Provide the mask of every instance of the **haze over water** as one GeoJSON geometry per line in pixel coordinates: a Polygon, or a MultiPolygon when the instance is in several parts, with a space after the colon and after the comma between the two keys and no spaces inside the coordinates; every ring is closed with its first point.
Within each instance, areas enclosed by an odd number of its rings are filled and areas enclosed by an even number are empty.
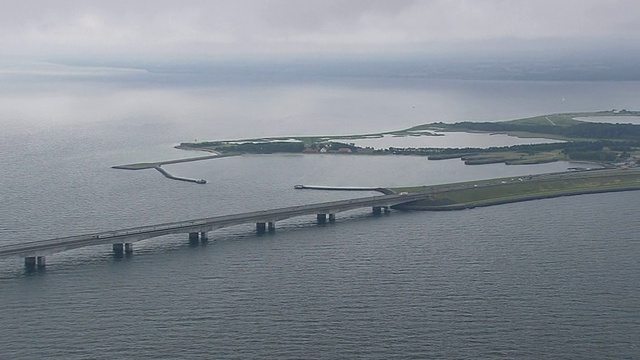
{"type": "MultiPolygon", "coordinates": [[[[133,257],[114,260],[109,246],[90,247],[48,256],[46,271],[28,274],[22,269],[22,259],[0,259],[0,318],[3,326],[0,359],[157,358],[531,358],[636,358],[640,325],[637,208],[640,191],[551,199],[454,212],[397,212],[374,218],[367,209],[338,214],[336,225],[319,226],[306,216],[277,223],[275,235],[256,236],[251,225],[213,231],[208,246],[189,247],[186,236],[169,236],[136,243],[133,257]]],[[[252,84],[221,82],[206,85],[173,80],[164,85],[159,74],[144,74],[144,82],[112,77],[88,81],[68,80],[34,85],[25,78],[1,86],[0,101],[4,129],[0,136],[1,170],[0,245],[118,228],[368,195],[293,190],[293,184],[393,186],[431,184],[558,171],[578,165],[564,162],[529,166],[466,166],[459,160],[434,161],[408,156],[255,155],[165,166],[175,175],[208,180],[205,186],[168,180],[156,172],[111,170],[112,165],[193,156],[199,154],[172,149],[175,144],[185,141],[295,135],[348,134],[395,130],[433,121],[500,120],[557,112],[638,108],[639,82],[564,82],[431,80],[415,78],[316,79],[312,81],[266,80],[252,84]]]]}
{"type": "MultiPolygon", "coordinates": [[[[110,166],[201,155],[173,148],[181,142],[303,135],[348,135],[392,131],[430,122],[495,121],[562,112],[640,109],[640,2],[633,0],[448,1],[380,0],[359,1],[313,0],[174,0],[2,1],[0,25],[0,245],[128,227],[369,195],[356,193],[293,190],[294,184],[394,186],[432,184],[561,171],[583,165],[564,162],[526,166],[466,166],[459,160],[430,161],[424,156],[333,156],[325,154],[252,155],[164,166],[176,176],[208,180],[206,185],[172,181],[153,171],[117,171],[110,166]]],[[[185,233],[135,243],[133,256],[114,259],[110,244],[49,255],[45,271],[25,272],[22,258],[0,258],[0,359],[430,359],[639,359],[640,324],[637,205],[640,191],[542,200],[455,212],[395,212],[377,218],[367,209],[338,214],[336,223],[318,227],[313,216],[278,221],[275,235],[257,236],[251,224],[212,231],[207,246],[189,246],[185,233]]],[[[405,144],[479,147],[546,140],[460,134],[434,138],[405,138],[405,144]]]]}

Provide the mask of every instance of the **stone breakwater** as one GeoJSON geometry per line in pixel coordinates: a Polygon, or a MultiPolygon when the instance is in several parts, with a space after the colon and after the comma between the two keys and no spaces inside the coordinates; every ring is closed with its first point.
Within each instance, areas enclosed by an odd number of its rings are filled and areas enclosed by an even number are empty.
{"type": "Polygon", "coordinates": [[[169,179],[181,181],[190,182],[201,184],[205,184],[207,180],[201,179],[197,180],[188,178],[178,177],[171,174],[160,166],[164,165],[173,164],[197,161],[222,158],[234,155],[214,154],[216,155],[210,155],[190,158],[144,163],[138,163],[112,166],[113,169],[135,170],[155,169],[169,179]]]}
{"type": "Polygon", "coordinates": [[[202,179],[198,180],[194,179],[181,177],[177,177],[171,174],[160,166],[156,166],[155,169],[168,178],[174,180],[189,182],[191,182],[201,184],[205,184],[206,180],[202,179]]]}

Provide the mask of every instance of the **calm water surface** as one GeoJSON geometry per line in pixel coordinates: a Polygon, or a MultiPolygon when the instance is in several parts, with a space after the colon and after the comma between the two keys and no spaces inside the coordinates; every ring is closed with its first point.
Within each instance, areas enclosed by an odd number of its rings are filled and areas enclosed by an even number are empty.
{"type": "Polygon", "coordinates": [[[552,143],[556,141],[550,139],[536,138],[520,138],[503,134],[474,133],[452,132],[447,132],[443,133],[436,133],[440,136],[400,136],[384,135],[383,137],[362,139],[346,140],[342,142],[354,143],[359,146],[364,147],[372,147],[376,149],[395,147],[406,148],[404,147],[423,148],[461,148],[472,147],[483,148],[518,145],[531,144],[552,143]]]}
{"type": "MultiPolygon", "coordinates": [[[[633,359],[640,355],[640,275],[637,212],[640,191],[561,198],[453,212],[396,212],[375,218],[367,209],[338,214],[336,223],[320,227],[307,217],[278,222],[276,235],[256,236],[250,224],[211,232],[208,246],[189,247],[186,236],[168,236],[136,243],[134,256],[115,260],[106,245],[51,255],[45,271],[28,274],[22,269],[22,259],[0,259],[0,319],[2,323],[0,359],[247,358],[351,358],[374,359],[402,358],[633,359]]],[[[254,125],[250,128],[222,126],[226,122],[207,119],[208,106],[221,106],[217,115],[234,112],[218,98],[198,110],[194,121],[151,119],[143,97],[141,107],[114,108],[110,115],[84,107],[48,108],[54,125],[31,109],[5,108],[6,130],[0,134],[1,177],[0,245],[108,229],[366,195],[293,190],[294,184],[395,186],[429,184],[559,171],[576,164],[560,163],[530,166],[465,166],[460,160],[430,161],[421,157],[342,157],[326,155],[256,155],[166,166],[175,175],[208,179],[206,186],[167,180],[155,171],[122,171],[109,168],[113,165],[196,155],[171,148],[179,141],[281,134],[267,133],[269,110],[264,113],[267,124],[240,109],[241,120],[254,125]],[[80,118],[85,111],[101,119],[63,121],[66,115],[80,118]]],[[[526,115],[552,95],[574,94],[584,105],[590,101],[603,108],[636,108],[629,95],[620,95],[618,104],[609,92],[630,93],[638,84],[592,84],[592,88],[567,84],[474,83],[462,91],[459,84],[450,84],[439,90],[388,88],[388,95],[406,105],[425,98],[448,98],[452,103],[463,92],[473,104],[499,105],[506,97],[517,103],[502,115],[526,115]],[[502,96],[488,104],[487,88],[502,96]]],[[[302,101],[312,92],[344,116],[356,110],[334,106],[345,93],[359,99],[361,119],[349,123],[363,132],[389,130],[388,124],[366,117],[389,105],[381,103],[385,90],[350,87],[336,93],[314,88],[299,91],[301,102],[281,110],[301,119],[297,106],[318,108],[318,118],[332,119],[318,104],[302,101]]],[[[235,99],[233,105],[247,104],[257,89],[247,89],[247,98],[234,93],[217,92],[221,98],[235,99]]],[[[196,89],[175,105],[199,104],[204,90],[196,89]]],[[[317,134],[317,124],[290,120],[301,133],[317,134]]],[[[127,98],[116,90],[92,106],[127,98]]],[[[1,101],[6,102],[24,94],[3,93],[1,101]]],[[[289,103],[276,89],[265,94],[289,103]]],[[[140,94],[139,90],[126,90],[126,95],[140,94]]],[[[176,100],[162,91],[154,94],[176,100]]]]}

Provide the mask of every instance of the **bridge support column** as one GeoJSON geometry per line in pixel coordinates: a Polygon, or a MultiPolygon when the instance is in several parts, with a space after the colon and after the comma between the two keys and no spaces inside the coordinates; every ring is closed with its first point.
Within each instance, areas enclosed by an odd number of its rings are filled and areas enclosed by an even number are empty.
{"type": "Polygon", "coordinates": [[[36,266],[36,257],[25,257],[25,268],[27,271],[31,271],[35,270],[36,266]]]}
{"type": "Polygon", "coordinates": [[[275,232],[275,222],[268,222],[268,227],[267,231],[271,233],[275,232]]]}
{"type": "Polygon", "coordinates": [[[204,232],[200,232],[200,240],[203,244],[204,243],[208,241],[208,233],[203,231],[204,232]]]}
{"type": "Polygon", "coordinates": [[[124,252],[127,254],[132,254],[133,252],[133,244],[131,243],[125,243],[124,246],[124,252]]]}
{"type": "Polygon", "coordinates": [[[264,222],[260,222],[256,223],[256,230],[258,234],[264,234],[266,231],[266,223],[264,222]]]}
{"type": "Polygon", "coordinates": [[[190,244],[195,245],[197,245],[199,242],[199,233],[197,232],[190,232],[189,235],[189,240],[190,244]]]}
{"type": "Polygon", "coordinates": [[[329,213],[329,217],[328,219],[330,223],[334,223],[335,221],[335,214],[331,213],[330,215],[329,213]]]}
{"type": "Polygon", "coordinates": [[[36,259],[36,265],[38,269],[42,269],[45,268],[46,264],[46,260],[45,256],[37,256],[36,259]]]}
{"type": "Polygon", "coordinates": [[[124,244],[122,243],[114,243],[112,246],[113,253],[117,255],[122,255],[124,251],[124,244]]]}
{"type": "Polygon", "coordinates": [[[317,223],[320,224],[325,224],[327,220],[326,215],[327,214],[317,214],[317,223]]]}
{"type": "Polygon", "coordinates": [[[377,206],[372,208],[373,209],[373,213],[377,215],[377,214],[381,214],[382,210],[382,207],[379,207],[377,206]]]}

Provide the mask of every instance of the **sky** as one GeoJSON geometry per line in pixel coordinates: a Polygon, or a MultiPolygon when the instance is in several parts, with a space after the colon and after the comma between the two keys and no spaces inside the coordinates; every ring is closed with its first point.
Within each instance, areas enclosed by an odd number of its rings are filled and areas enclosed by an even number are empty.
{"type": "Polygon", "coordinates": [[[58,57],[77,58],[120,57],[124,56],[186,58],[219,58],[245,56],[271,56],[353,54],[401,54],[424,53],[461,49],[479,44],[493,51],[508,51],[518,47],[528,47],[549,50],[564,48],[568,44],[595,46],[606,44],[640,44],[640,2],[634,0],[298,0],[0,0],[0,58],[43,60],[58,57]]]}

